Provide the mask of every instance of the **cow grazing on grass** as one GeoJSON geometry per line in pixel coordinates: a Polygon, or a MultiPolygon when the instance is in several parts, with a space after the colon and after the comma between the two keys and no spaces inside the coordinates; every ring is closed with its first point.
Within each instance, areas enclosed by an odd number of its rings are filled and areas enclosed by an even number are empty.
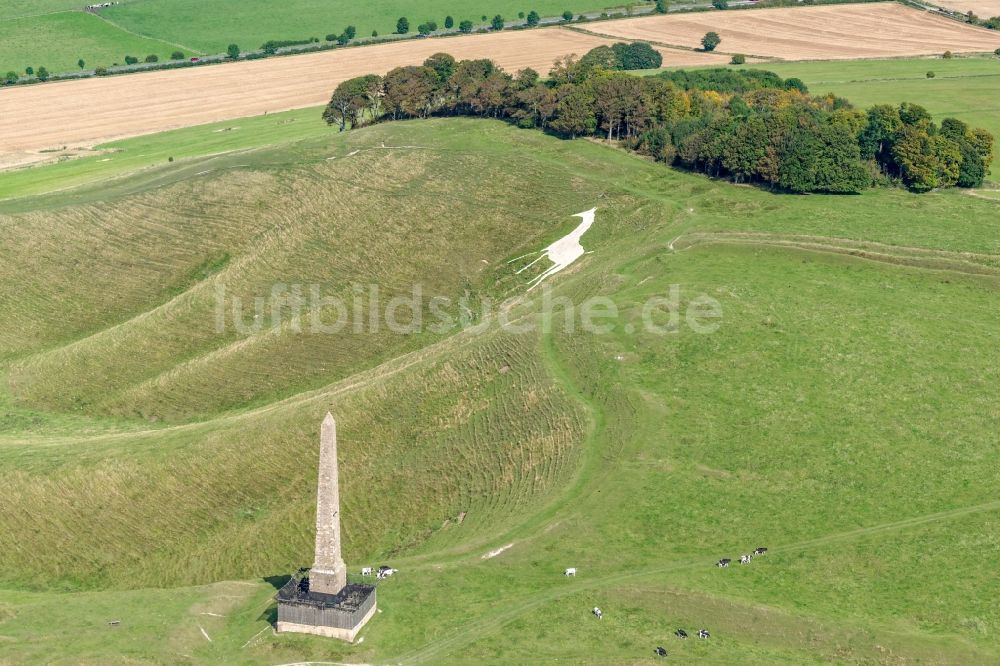
{"type": "Polygon", "coordinates": [[[710,636],[709,632],[705,629],[700,629],[697,634],[699,638],[706,639],[710,637],[710,636]]]}
{"type": "Polygon", "coordinates": [[[753,552],[754,555],[763,555],[767,553],[768,549],[765,547],[757,547],[753,552]]]}
{"type": "Polygon", "coordinates": [[[744,555],[742,555],[739,560],[741,564],[748,564],[752,561],[753,557],[752,555],[748,554],[744,555]]]}
{"type": "Polygon", "coordinates": [[[365,567],[361,569],[361,575],[364,576],[371,576],[372,574],[372,567],[365,567]]]}
{"type": "Polygon", "coordinates": [[[573,567],[572,567],[565,569],[564,574],[566,576],[571,576],[575,577],[577,573],[577,568],[573,567]]]}
{"type": "Polygon", "coordinates": [[[391,576],[399,570],[386,566],[380,566],[377,575],[377,579],[383,579],[391,576]]]}
{"type": "Polygon", "coordinates": [[[723,568],[728,567],[731,562],[731,559],[727,558],[722,558],[724,559],[720,559],[717,563],[717,567],[723,568]]]}
{"type": "Polygon", "coordinates": [[[667,653],[666,649],[661,646],[658,646],[654,651],[655,654],[660,657],[666,657],[668,653],[667,653]]]}
{"type": "Polygon", "coordinates": [[[595,606],[592,610],[593,615],[598,619],[602,619],[603,615],[602,610],[598,607],[595,606]]]}
{"type": "Polygon", "coordinates": [[[675,632],[675,636],[681,639],[686,639],[689,637],[688,636],[687,632],[683,629],[677,629],[675,632]]]}

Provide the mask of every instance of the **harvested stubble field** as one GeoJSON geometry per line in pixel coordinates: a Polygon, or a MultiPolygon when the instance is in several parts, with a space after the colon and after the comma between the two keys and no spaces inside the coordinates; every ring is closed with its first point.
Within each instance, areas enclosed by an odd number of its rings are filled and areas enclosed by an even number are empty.
{"type": "Polygon", "coordinates": [[[767,9],[748,11],[717,12],[621,20],[593,26],[590,32],[618,39],[639,39],[672,46],[697,47],[707,31],[715,31],[722,37],[719,51],[792,60],[854,59],[939,54],[949,50],[956,53],[992,51],[1000,46],[1000,33],[963,24],[894,3],[767,9]]]}
{"type": "Polygon", "coordinates": [[[1000,16],[1000,0],[935,0],[933,4],[949,9],[966,13],[970,11],[982,18],[987,18],[995,16],[1000,16]]]}
{"type": "MultiPolygon", "coordinates": [[[[557,58],[571,53],[582,54],[611,40],[558,28],[448,38],[416,40],[216,66],[174,70],[9,89],[0,94],[0,166],[29,162],[42,157],[37,151],[68,146],[91,145],[110,140],[210,122],[326,103],[332,88],[345,79],[372,72],[383,73],[395,67],[417,64],[431,54],[444,51],[458,58],[491,58],[510,72],[529,66],[545,74],[557,58]]],[[[728,59],[724,56],[661,48],[667,65],[717,64],[728,59]]]]}

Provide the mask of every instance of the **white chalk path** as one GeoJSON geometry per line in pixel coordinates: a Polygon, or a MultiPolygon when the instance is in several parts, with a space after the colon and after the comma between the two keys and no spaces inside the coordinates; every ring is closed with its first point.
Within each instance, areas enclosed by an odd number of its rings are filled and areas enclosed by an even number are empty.
{"type": "Polygon", "coordinates": [[[501,554],[512,547],[514,544],[510,543],[496,549],[490,551],[481,556],[481,559],[491,559],[501,554]]]}
{"type": "MultiPolygon", "coordinates": [[[[573,216],[582,218],[581,223],[570,233],[556,241],[540,252],[540,256],[516,272],[517,275],[523,272],[546,256],[554,265],[541,274],[530,281],[528,291],[530,291],[539,285],[545,279],[561,271],[570,265],[586,253],[580,242],[581,237],[594,224],[596,207],[573,216]]],[[[510,261],[515,261],[528,255],[524,255],[510,261]]]]}

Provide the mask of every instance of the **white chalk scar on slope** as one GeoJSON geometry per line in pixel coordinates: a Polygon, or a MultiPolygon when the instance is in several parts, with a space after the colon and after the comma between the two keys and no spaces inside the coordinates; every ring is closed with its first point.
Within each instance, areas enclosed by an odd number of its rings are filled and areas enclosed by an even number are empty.
{"type": "MultiPolygon", "coordinates": [[[[554,265],[530,281],[528,291],[530,291],[539,285],[544,279],[561,271],[570,265],[586,253],[580,242],[581,237],[594,224],[596,208],[573,215],[582,219],[581,223],[571,232],[553,243],[541,251],[539,257],[516,272],[518,275],[545,257],[552,261],[554,265]]],[[[529,255],[524,255],[510,261],[515,261],[529,255]]]]}

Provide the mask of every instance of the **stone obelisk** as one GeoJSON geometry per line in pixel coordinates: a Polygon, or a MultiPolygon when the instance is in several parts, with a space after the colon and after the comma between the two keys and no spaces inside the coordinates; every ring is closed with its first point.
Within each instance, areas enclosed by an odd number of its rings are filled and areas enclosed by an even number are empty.
{"type": "Polygon", "coordinates": [[[330,594],[338,594],[346,586],[346,567],[341,554],[340,510],[336,430],[336,424],[332,415],[328,412],[322,423],[317,502],[317,519],[315,561],[309,575],[309,591],[330,594]]]}

